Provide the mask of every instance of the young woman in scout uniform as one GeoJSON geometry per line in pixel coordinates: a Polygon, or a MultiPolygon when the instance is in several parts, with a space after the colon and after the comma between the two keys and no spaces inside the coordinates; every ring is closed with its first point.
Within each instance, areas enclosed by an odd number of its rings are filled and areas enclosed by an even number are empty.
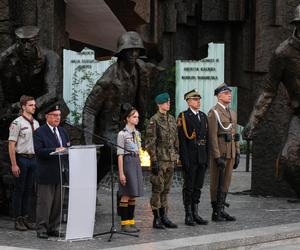
{"type": "Polygon", "coordinates": [[[139,155],[139,151],[141,147],[141,139],[140,132],[137,131],[135,127],[139,121],[139,116],[138,112],[135,108],[131,107],[125,111],[124,119],[123,120],[126,124],[125,126],[118,134],[117,142],[119,147],[117,151],[118,160],[119,180],[119,189],[118,193],[120,197],[119,210],[121,218],[121,225],[122,231],[131,233],[140,231],[135,225],[134,217],[135,203],[135,197],[143,196],[143,181],[142,172],[139,155]]]}

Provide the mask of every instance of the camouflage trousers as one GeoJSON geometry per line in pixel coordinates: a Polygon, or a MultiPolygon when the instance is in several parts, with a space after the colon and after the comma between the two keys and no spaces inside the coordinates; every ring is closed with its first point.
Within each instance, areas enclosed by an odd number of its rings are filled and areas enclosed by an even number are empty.
{"type": "Polygon", "coordinates": [[[150,203],[152,210],[156,210],[162,207],[167,208],[168,204],[167,197],[171,187],[173,178],[175,162],[162,161],[158,161],[159,167],[159,171],[157,176],[152,174],[150,180],[150,181],[152,185],[152,195],[150,201],[150,203]]]}

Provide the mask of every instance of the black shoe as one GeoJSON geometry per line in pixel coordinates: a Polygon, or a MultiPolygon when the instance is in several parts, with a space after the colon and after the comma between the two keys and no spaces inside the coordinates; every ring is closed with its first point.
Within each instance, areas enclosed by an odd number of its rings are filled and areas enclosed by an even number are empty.
{"type": "Polygon", "coordinates": [[[215,201],[211,202],[211,204],[213,209],[212,216],[212,221],[219,222],[225,221],[226,220],[222,217],[221,216],[221,206],[218,205],[217,201],[215,201]]]}
{"type": "Polygon", "coordinates": [[[217,211],[213,211],[212,216],[212,221],[219,222],[225,221],[225,218],[221,217],[221,214],[217,211]]]}
{"type": "Polygon", "coordinates": [[[153,221],[153,228],[158,229],[165,229],[165,227],[162,223],[158,213],[158,210],[152,210],[154,216],[153,221]]]}
{"type": "Polygon", "coordinates": [[[191,205],[186,205],[185,208],[185,224],[189,226],[195,226],[195,222],[193,216],[192,217],[191,205]]]}
{"type": "Polygon", "coordinates": [[[235,217],[230,215],[226,212],[223,210],[222,210],[220,214],[221,217],[227,221],[236,221],[236,218],[235,217]]]}
{"type": "Polygon", "coordinates": [[[53,231],[49,231],[47,232],[48,236],[53,237],[64,237],[64,233],[59,233],[59,231],[55,230],[53,231]]]}
{"type": "Polygon", "coordinates": [[[178,226],[170,220],[167,216],[165,212],[165,208],[161,208],[159,209],[160,217],[161,221],[164,226],[168,228],[178,228],[178,226]]]}
{"type": "Polygon", "coordinates": [[[37,237],[43,239],[48,239],[48,235],[47,232],[37,232],[37,237]]]}
{"type": "Polygon", "coordinates": [[[201,225],[207,225],[208,223],[208,221],[203,219],[203,218],[199,216],[198,211],[198,204],[195,204],[194,202],[192,209],[193,220],[198,224],[201,225]]]}

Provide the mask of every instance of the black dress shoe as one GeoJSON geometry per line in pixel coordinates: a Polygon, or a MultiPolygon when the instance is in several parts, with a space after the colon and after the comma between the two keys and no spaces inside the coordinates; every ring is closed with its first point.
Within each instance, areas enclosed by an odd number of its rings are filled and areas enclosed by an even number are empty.
{"type": "Polygon", "coordinates": [[[37,237],[43,239],[48,239],[48,235],[47,232],[37,232],[37,237]]]}
{"type": "Polygon", "coordinates": [[[64,234],[62,233],[58,233],[60,232],[56,230],[54,231],[50,231],[48,232],[48,236],[53,237],[64,237],[64,234]]]}

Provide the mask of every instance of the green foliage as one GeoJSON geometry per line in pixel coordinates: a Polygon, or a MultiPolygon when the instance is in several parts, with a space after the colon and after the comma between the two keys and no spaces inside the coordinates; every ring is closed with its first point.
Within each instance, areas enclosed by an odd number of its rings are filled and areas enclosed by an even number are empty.
{"type": "Polygon", "coordinates": [[[78,65],[75,69],[74,76],[73,74],[72,81],[71,98],[68,104],[70,104],[70,116],[73,123],[77,125],[81,123],[82,116],[82,112],[86,98],[91,91],[94,85],[96,80],[95,79],[99,78],[99,74],[96,72],[92,72],[89,65],[78,65]]]}

